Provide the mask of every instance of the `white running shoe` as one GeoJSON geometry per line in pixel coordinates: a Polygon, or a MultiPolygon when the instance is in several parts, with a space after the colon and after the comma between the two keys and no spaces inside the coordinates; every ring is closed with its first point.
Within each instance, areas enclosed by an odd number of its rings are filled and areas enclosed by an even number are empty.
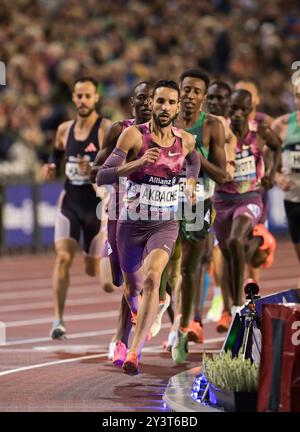
{"type": "Polygon", "coordinates": [[[164,313],[170,305],[171,299],[170,295],[167,292],[165,302],[160,304],[159,307],[159,311],[152,325],[150,330],[151,336],[152,337],[156,336],[159,332],[161,328],[162,318],[164,313]]]}
{"type": "Polygon", "coordinates": [[[242,308],[242,306],[238,306],[234,305],[231,308],[231,315],[233,319],[234,319],[237,313],[239,314],[242,308]]]}
{"type": "Polygon", "coordinates": [[[209,321],[214,322],[218,322],[221,318],[223,310],[223,298],[221,294],[214,295],[214,296],[212,300],[211,306],[207,313],[206,318],[209,321]]]}

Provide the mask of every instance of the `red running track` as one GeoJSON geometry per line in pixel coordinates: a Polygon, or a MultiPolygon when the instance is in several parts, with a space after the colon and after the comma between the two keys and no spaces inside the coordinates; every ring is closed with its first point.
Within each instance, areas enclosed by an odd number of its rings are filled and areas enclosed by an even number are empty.
{"type": "MultiPolygon", "coordinates": [[[[65,321],[69,338],[63,341],[50,341],[49,334],[52,321],[52,306],[51,277],[54,261],[54,255],[5,257],[0,259],[0,320],[5,324],[6,334],[6,345],[0,345],[0,412],[12,411],[17,412],[63,411],[68,412],[121,412],[164,411],[162,395],[170,377],[184,370],[199,366],[202,352],[218,351],[222,347],[223,336],[215,332],[215,323],[204,323],[206,341],[204,345],[191,344],[188,360],[185,364],[178,366],[174,365],[169,354],[162,352],[162,343],[166,338],[170,324],[167,316],[164,317],[164,324],[160,334],[147,344],[143,353],[141,364],[141,372],[139,376],[131,377],[124,374],[107,359],[107,346],[114,332],[121,293],[117,291],[111,294],[101,292],[95,279],[84,275],[81,255],[78,253],[71,271],[71,284],[68,295],[65,313],[65,321]]],[[[278,291],[295,288],[299,274],[298,265],[292,246],[287,239],[279,242],[274,264],[272,268],[263,272],[261,286],[263,295],[278,291]]],[[[213,295],[209,291],[207,308],[213,295]]],[[[0,334],[3,340],[3,324],[0,334]]]]}

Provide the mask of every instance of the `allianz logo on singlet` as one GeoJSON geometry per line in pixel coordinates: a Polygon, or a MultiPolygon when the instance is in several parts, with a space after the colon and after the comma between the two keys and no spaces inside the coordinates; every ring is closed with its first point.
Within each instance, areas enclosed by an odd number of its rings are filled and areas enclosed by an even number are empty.
{"type": "MultiPolygon", "coordinates": [[[[21,206],[18,206],[12,203],[8,203],[4,205],[3,210],[3,228],[6,230],[20,230],[27,234],[32,234],[34,227],[34,205],[32,199],[27,198],[22,201],[21,206]]],[[[55,222],[56,210],[56,204],[52,204],[48,202],[44,201],[40,201],[37,205],[37,216],[38,226],[46,228],[50,228],[54,227],[55,222]]]]}
{"type": "Polygon", "coordinates": [[[31,198],[27,198],[22,201],[21,206],[18,206],[13,203],[8,203],[4,205],[3,210],[3,226],[4,230],[22,230],[26,234],[31,234],[34,229],[34,221],[33,202],[31,198]]]}
{"type": "Polygon", "coordinates": [[[148,181],[149,183],[157,185],[164,185],[171,186],[176,184],[177,180],[176,176],[171,179],[164,179],[159,177],[153,176],[149,176],[148,181]]]}
{"type": "Polygon", "coordinates": [[[94,143],[91,142],[91,144],[90,142],[84,150],[84,152],[94,152],[98,151],[94,143]]]}
{"type": "Polygon", "coordinates": [[[155,186],[148,186],[143,184],[141,188],[140,199],[140,203],[145,204],[158,204],[162,205],[162,204],[166,205],[170,203],[175,206],[178,202],[178,191],[179,193],[178,187],[174,189],[175,188],[163,188],[155,186]]]}

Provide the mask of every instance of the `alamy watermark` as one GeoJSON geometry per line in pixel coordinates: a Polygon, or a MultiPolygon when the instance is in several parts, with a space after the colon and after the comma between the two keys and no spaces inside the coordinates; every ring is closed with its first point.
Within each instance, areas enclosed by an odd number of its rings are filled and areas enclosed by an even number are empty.
{"type": "Polygon", "coordinates": [[[101,198],[101,202],[97,206],[96,213],[99,220],[103,220],[106,207],[108,203],[108,216],[109,220],[152,221],[164,221],[173,220],[184,221],[184,229],[187,231],[199,231],[203,229],[205,219],[203,179],[198,179],[195,189],[195,202],[192,204],[189,197],[191,189],[184,179],[178,184],[176,177],[169,179],[164,179],[164,185],[157,182],[162,180],[157,177],[153,176],[147,184],[138,184],[128,180],[125,184],[124,179],[119,178],[119,183],[112,188],[111,185],[107,190],[106,186],[97,189],[97,195],[101,198]],[[109,204],[108,201],[108,193],[109,195],[109,204]]]}
{"type": "Polygon", "coordinates": [[[6,66],[4,62],[0,61],[0,85],[6,85],[6,66]]]}
{"type": "Polygon", "coordinates": [[[5,345],[6,343],[6,327],[4,322],[0,321],[0,345],[5,345]]]}
{"type": "Polygon", "coordinates": [[[300,345],[300,321],[294,321],[292,324],[292,330],[296,330],[292,335],[292,343],[295,347],[296,346],[300,345]]]}
{"type": "Polygon", "coordinates": [[[300,84],[300,61],[294,61],[291,67],[292,70],[296,70],[295,71],[292,75],[292,76],[291,80],[293,85],[295,86],[300,84]]]}

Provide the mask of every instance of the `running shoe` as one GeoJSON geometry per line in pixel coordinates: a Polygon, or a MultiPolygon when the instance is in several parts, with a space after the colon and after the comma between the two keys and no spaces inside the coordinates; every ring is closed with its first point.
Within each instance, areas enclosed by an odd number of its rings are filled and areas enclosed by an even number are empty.
{"type": "Polygon", "coordinates": [[[188,354],[188,332],[184,333],[179,329],[178,328],[176,336],[176,340],[172,348],[172,358],[175,363],[178,364],[184,363],[186,359],[188,354]]]}
{"type": "MultiPolygon", "coordinates": [[[[132,329],[133,333],[135,331],[135,327],[137,323],[137,313],[131,311],[131,322],[133,327],[132,329]]],[[[151,331],[147,334],[146,339],[146,341],[150,341],[152,338],[152,336],[151,331]]]]}
{"type": "Polygon", "coordinates": [[[222,333],[227,332],[230,326],[232,319],[232,318],[229,312],[225,311],[222,314],[221,318],[217,324],[216,328],[217,332],[222,333]]]}
{"type": "Polygon", "coordinates": [[[127,355],[122,367],[123,367],[124,374],[125,373],[129,375],[136,375],[140,373],[140,371],[138,361],[138,354],[135,352],[129,352],[127,355]]]}
{"type": "Polygon", "coordinates": [[[117,342],[113,340],[109,343],[107,358],[110,360],[113,359],[114,353],[114,352],[117,342]]]}
{"type": "Polygon", "coordinates": [[[177,332],[175,331],[170,331],[169,335],[168,336],[168,340],[163,343],[163,345],[164,351],[169,352],[171,352],[173,346],[176,340],[176,336],[177,332]]]}
{"type": "Polygon", "coordinates": [[[125,344],[121,341],[119,340],[117,343],[114,351],[113,360],[114,365],[119,366],[117,367],[122,367],[126,358],[127,352],[127,348],[125,344]]]}
{"type": "Polygon", "coordinates": [[[154,322],[151,327],[150,332],[152,337],[156,336],[159,332],[161,328],[162,318],[164,313],[170,305],[171,299],[170,295],[166,293],[166,298],[164,302],[159,304],[159,311],[156,317],[154,322]]]}
{"type": "Polygon", "coordinates": [[[133,326],[135,326],[137,322],[137,313],[131,311],[131,322],[133,326]]]}
{"type": "Polygon", "coordinates": [[[223,299],[222,294],[217,294],[219,295],[214,295],[211,306],[208,312],[207,311],[206,319],[209,321],[213,322],[217,322],[221,319],[223,308],[223,299]]]}
{"type": "Polygon", "coordinates": [[[65,339],[66,337],[66,330],[64,326],[64,322],[61,320],[55,320],[53,323],[53,325],[50,333],[50,337],[54,340],[59,339],[57,340],[65,339]]]}
{"type": "Polygon", "coordinates": [[[203,328],[200,323],[201,322],[195,321],[191,321],[189,324],[187,333],[188,335],[188,340],[197,343],[204,343],[204,339],[203,328]]]}

